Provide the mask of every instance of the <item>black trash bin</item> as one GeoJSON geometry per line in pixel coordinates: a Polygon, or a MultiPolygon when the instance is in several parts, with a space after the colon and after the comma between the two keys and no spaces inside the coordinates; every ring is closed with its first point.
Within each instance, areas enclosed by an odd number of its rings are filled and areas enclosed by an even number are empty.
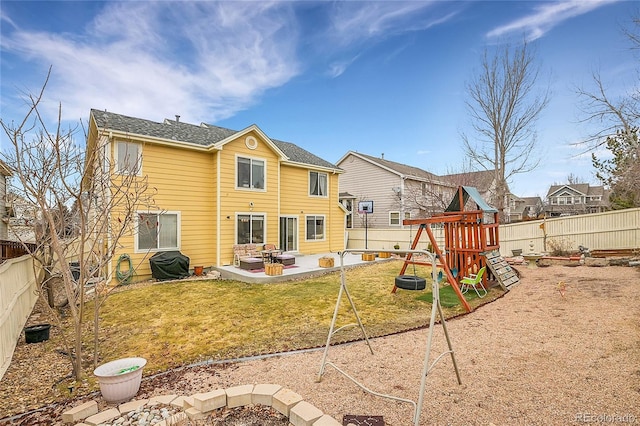
{"type": "Polygon", "coordinates": [[[189,263],[190,259],[179,251],[168,251],[164,252],[159,252],[153,255],[149,260],[153,278],[160,281],[164,280],[181,279],[189,276],[189,263]]]}

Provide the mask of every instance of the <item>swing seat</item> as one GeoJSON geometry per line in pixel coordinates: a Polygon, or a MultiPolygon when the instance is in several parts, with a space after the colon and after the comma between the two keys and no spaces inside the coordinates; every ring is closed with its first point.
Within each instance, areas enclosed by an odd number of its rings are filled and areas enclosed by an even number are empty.
{"type": "Polygon", "coordinates": [[[473,289],[475,291],[479,298],[486,296],[488,292],[481,281],[486,269],[486,266],[480,269],[477,274],[472,274],[471,273],[469,277],[465,277],[460,280],[460,285],[461,293],[465,294],[469,289],[473,289]]]}
{"type": "Polygon", "coordinates": [[[424,278],[413,275],[400,275],[395,278],[395,287],[406,290],[424,290],[426,287],[426,279],[424,278]]]}

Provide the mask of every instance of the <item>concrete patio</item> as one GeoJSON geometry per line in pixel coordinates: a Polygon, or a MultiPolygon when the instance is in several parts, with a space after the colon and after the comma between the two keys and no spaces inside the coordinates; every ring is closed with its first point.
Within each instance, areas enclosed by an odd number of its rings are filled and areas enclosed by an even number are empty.
{"type": "MultiPolygon", "coordinates": [[[[269,276],[262,269],[260,273],[242,269],[233,265],[224,266],[212,269],[220,272],[222,279],[235,280],[250,283],[269,283],[286,281],[320,275],[335,271],[339,271],[341,266],[341,256],[337,253],[323,253],[325,254],[303,255],[296,255],[295,264],[293,267],[284,267],[282,275],[269,276]],[[334,261],[334,266],[326,268],[319,266],[319,259],[323,257],[331,257],[334,261]]],[[[344,266],[347,268],[369,263],[369,261],[363,261],[360,253],[346,253],[343,257],[344,266]]],[[[375,262],[391,260],[389,259],[381,259],[376,257],[375,262]]]]}

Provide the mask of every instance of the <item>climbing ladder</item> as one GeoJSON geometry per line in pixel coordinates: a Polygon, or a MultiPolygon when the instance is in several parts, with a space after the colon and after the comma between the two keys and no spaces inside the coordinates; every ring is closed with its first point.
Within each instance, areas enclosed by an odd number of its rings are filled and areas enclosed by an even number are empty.
{"type": "Polygon", "coordinates": [[[503,290],[508,291],[512,287],[519,283],[519,278],[515,270],[507,263],[498,250],[493,250],[483,253],[487,261],[487,265],[503,290]]]}

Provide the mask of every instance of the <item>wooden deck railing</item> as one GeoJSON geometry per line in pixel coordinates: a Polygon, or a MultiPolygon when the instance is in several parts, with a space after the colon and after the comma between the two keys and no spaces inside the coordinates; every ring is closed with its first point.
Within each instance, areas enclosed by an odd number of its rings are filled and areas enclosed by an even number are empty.
{"type": "Polygon", "coordinates": [[[0,240],[0,263],[10,259],[19,257],[29,253],[25,247],[26,244],[29,250],[35,250],[36,245],[32,243],[25,243],[25,245],[22,243],[14,241],[0,240]]]}

